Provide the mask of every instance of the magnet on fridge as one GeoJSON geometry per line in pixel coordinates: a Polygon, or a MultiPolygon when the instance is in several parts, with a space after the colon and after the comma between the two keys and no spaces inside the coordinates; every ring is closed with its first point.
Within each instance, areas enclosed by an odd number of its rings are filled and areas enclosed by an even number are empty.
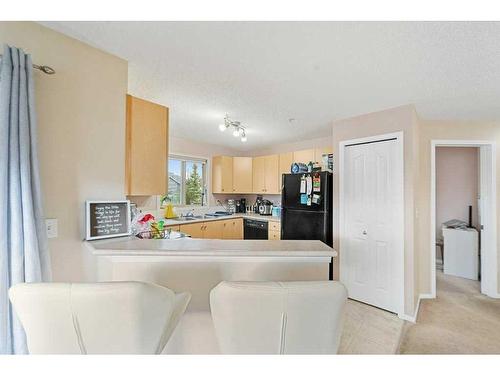
{"type": "Polygon", "coordinates": [[[319,174],[315,174],[315,176],[313,178],[313,192],[320,192],[321,190],[321,179],[319,174]]]}
{"type": "Polygon", "coordinates": [[[308,197],[307,194],[301,194],[300,197],[300,203],[303,204],[307,204],[308,197]]]}
{"type": "Polygon", "coordinates": [[[306,180],[305,175],[302,175],[300,183],[300,193],[302,194],[306,193],[306,180]]]}
{"type": "Polygon", "coordinates": [[[311,176],[307,176],[306,179],[306,194],[309,195],[311,194],[312,190],[312,178],[311,176]]]}
{"type": "Polygon", "coordinates": [[[317,194],[313,194],[312,197],[312,203],[317,204],[319,204],[320,200],[320,198],[321,196],[317,194]]]}

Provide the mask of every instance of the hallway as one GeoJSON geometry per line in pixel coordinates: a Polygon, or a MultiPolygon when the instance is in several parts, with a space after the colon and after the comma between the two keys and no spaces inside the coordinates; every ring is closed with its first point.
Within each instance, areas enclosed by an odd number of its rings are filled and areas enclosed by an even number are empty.
{"type": "Polygon", "coordinates": [[[446,275],[437,270],[437,299],[421,300],[417,324],[405,323],[400,349],[400,354],[500,354],[500,299],[495,300],[480,294],[480,282],[446,275]]]}

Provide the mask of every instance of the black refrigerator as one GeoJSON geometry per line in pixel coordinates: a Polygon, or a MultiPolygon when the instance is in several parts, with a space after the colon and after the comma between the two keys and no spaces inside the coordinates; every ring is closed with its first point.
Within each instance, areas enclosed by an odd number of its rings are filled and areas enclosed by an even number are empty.
{"type": "Polygon", "coordinates": [[[332,173],[328,172],[307,172],[309,173],[287,174],[282,174],[282,190],[281,233],[281,239],[288,240],[320,240],[332,248],[333,243],[332,212],[332,184],[333,182],[332,173]],[[316,187],[309,196],[316,195],[309,206],[301,193],[301,182],[304,177],[310,176],[312,180],[316,177],[316,187]],[[319,176],[319,188],[317,182],[319,176]]]}

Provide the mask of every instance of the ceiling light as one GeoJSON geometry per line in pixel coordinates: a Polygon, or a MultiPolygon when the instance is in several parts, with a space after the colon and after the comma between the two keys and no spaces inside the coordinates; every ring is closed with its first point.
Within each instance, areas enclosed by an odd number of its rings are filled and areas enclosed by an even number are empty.
{"type": "Polygon", "coordinates": [[[233,130],[232,133],[235,138],[240,137],[242,142],[246,142],[247,140],[246,134],[245,131],[245,127],[243,127],[239,121],[234,121],[229,119],[228,115],[226,114],[224,118],[224,123],[219,125],[219,131],[224,132],[227,128],[232,127],[233,130]]]}

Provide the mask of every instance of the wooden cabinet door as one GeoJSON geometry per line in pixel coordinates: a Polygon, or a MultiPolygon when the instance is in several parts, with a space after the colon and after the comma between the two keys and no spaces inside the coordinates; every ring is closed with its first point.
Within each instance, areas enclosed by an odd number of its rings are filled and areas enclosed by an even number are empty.
{"type": "Polygon", "coordinates": [[[279,172],[279,155],[270,155],[265,157],[265,192],[269,194],[270,193],[275,194],[280,193],[279,172]]]}
{"type": "Polygon", "coordinates": [[[280,232],[276,231],[270,231],[272,230],[268,231],[268,239],[271,240],[280,240],[280,232]]]}
{"type": "Polygon", "coordinates": [[[291,165],[294,161],[293,154],[293,152],[289,152],[287,153],[283,153],[279,155],[279,164],[280,182],[281,180],[281,175],[283,174],[287,174],[291,173],[291,165]]]}
{"type": "Polygon", "coordinates": [[[315,162],[314,161],[315,156],[314,151],[314,149],[305,149],[307,150],[302,150],[293,152],[293,154],[294,162],[307,164],[311,161],[315,162]]]}
{"type": "Polygon", "coordinates": [[[231,224],[232,226],[232,238],[238,240],[243,240],[244,238],[243,225],[243,219],[241,218],[237,218],[239,219],[234,219],[231,224]]]}
{"type": "Polygon", "coordinates": [[[314,161],[315,162],[319,163],[321,166],[322,162],[322,155],[324,154],[328,154],[333,152],[333,148],[331,147],[324,147],[322,148],[318,148],[314,149],[315,154],[314,161]]]}
{"type": "Polygon", "coordinates": [[[232,220],[224,220],[221,222],[222,228],[222,239],[233,239],[233,229],[232,220]]]}
{"type": "Polygon", "coordinates": [[[203,238],[204,231],[203,230],[205,223],[194,223],[190,224],[186,224],[180,225],[180,231],[189,235],[193,238],[203,238]]]}
{"type": "Polygon", "coordinates": [[[212,158],[212,193],[233,193],[233,158],[228,156],[216,156],[212,158]]]}
{"type": "Polygon", "coordinates": [[[126,195],[138,196],[161,195],[167,193],[168,145],[168,108],[160,105],[127,95],[126,100],[126,150],[125,187],[126,195]]]}
{"type": "Polygon", "coordinates": [[[265,186],[266,188],[265,179],[265,161],[266,157],[265,156],[253,157],[253,192],[259,194],[265,193],[265,186]]]}
{"type": "Polygon", "coordinates": [[[253,188],[252,183],[252,177],[253,172],[252,165],[252,157],[233,157],[233,175],[232,179],[233,183],[233,192],[240,193],[251,193],[253,188]]]}
{"type": "Polygon", "coordinates": [[[210,221],[204,223],[203,222],[204,226],[203,232],[204,230],[203,238],[208,239],[222,239],[223,237],[223,225],[222,221],[210,221]]]}

